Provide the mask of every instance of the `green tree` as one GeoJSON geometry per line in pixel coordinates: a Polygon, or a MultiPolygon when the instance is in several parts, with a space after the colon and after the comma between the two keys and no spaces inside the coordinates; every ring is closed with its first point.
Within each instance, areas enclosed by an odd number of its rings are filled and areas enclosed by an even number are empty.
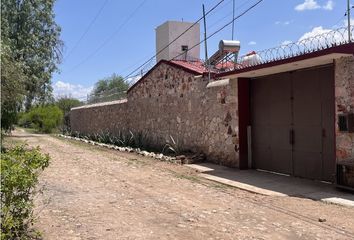
{"type": "Polygon", "coordinates": [[[1,129],[6,131],[10,131],[13,125],[17,120],[17,114],[22,104],[24,97],[25,90],[24,88],[24,84],[26,77],[22,70],[23,66],[19,63],[15,61],[10,53],[10,49],[8,45],[3,41],[1,43],[1,108],[1,129]]]}
{"type": "Polygon", "coordinates": [[[64,116],[63,121],[62,131],[63,133],[68,132],[70,132],[71,128],[70,121],[70,112],[71,108],[81,106],[83,103],[77,99],[68,97],[62,97],[56,101],[56,105],[62,110],[64,116]]]}
{"type": "Polygon", "coordinates": [[[61,58],[61,53],[63,44],[59,37],[61,29],[55,22],[53,8],[55,0],[3,0],[1,3],[1,36],[3,41],[7,44],[10,49],[11,57],[14,61],[21,65],[22,72],[27,77],[24,83],[25,95],[25,104],[26,110],[29,110],[33,102],[40,103],[46,102],[51,96],[52,89],[50,80],[53,72],[57,70],[57,66],[60,62],[61,58]]]}
{"type": "Polygon", "coordinates": [[[62,110],[64,114],[69,113],[71,109],[72,108],[80,106],[83,104],[82,102],[75,98],[67,97],[61,97],[56,101],[56,105],[62,110]]]}
{"type": "Polygon", "coordinates": [[[120,76],[116,74],[112,74],[111,76],[100,80],[96,83],[91,93],[89,98],[89,102],[102,101],[108,101],[112,100],[119,99],[126,96],[126,92],[129,88],[129,83],[126,81],[120,76]]]}
{"type": "Polygon", "coordinates": [[[63,113],[59,108],[58,106],[53,105],[49,105],[47,106],[41,106],[33,108],[28,112],[22,115],[20,119],[19,120],[19,124],[26,127],[29,126],[34,127],[38,132],[49,133],[50,133],[55,129],[59,127],[63,120],[63,113]]]}

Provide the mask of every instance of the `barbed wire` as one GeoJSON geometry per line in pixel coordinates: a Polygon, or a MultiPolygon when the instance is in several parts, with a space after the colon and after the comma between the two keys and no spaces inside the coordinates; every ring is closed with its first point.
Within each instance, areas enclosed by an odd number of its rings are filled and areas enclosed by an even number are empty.
{"type": "Polygon", "coordinates": [[[236,68],[240,69],[271,62],[285,59],[326,49],[337,46],[346,44],[354,40],[354,34],[353,36],[354,26],[350,28],[352,33],[351,39],[348,39],[348,28],[344,27],[332,30],[313,36],[304,39],[300,39],[299,41],[281,45],[277,47],[268,49],[261,51],[253,53],[253,59],[250,59],[250,55],[241,56],[237,62],[239,63],[236,68]]]}
{"type": "MultiPolygon", "coordinates": [[[[299,41],[281,45],[276,47],[245,55],[238,58],[237,64],[229,65],[227,71],[231,71],[237,69],[242,69],[254,66],[289,58],[322,50],[337,46],[346,44],[350,42],[354,42],[354,25],[351,29],[352,34],[351,39],[348,39],[348,28],[344,27],[328,31],[323,33],[299,40],[299,41]]],[[[122,91],[114,92],[119,88],[115,88],[96,94],[88,94],[86,100],[85,104],[89,104],[107,101],[120,100],[127,97],[127,91],[122,91]]],[[[130,87],[131,86],[144,75],[156,64],[156,60],[152,59],[138,74],[130,77],[131,81],[128,81],[130,87]]],[[[232,58],[225,58],[229,61],[232,58]]]]}

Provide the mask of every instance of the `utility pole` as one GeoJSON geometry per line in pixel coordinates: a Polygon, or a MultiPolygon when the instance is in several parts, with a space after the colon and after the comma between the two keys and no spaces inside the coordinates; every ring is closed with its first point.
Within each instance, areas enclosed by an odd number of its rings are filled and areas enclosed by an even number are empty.
{"type": "Polygon", "coordinates": [[[205,11],[205,7],[203,3],[202,7],[203,11],[204,28],[204,38],[205,54],[205,60],[208,67],[209,65],[208,60],[207,45],[207,31],[206,22],[205,11]]]}
{"type": "Polygon", "coordinates": [[[234,26],[235,12],[235,0],[233,0],[233,14],[232,29],[232,40],[234,40],[234,26]]]}
{"type": "Polygon", "coordinates": [[[203,12],[204,28],[204,38],[205,54],[205,60],[208,71],[208,79],[210,82],[210,67],[208,58],[207,45],[207,28],[206,24],[205,7],[203,3],[202,8],[203,6],[203,12]]]}
{"type": "Polygon", "coordinates": [[[348,25],[348,40],[350,44],[351,41],[351,11],[350,0],[347,0],[347,9],[348,25]]]}

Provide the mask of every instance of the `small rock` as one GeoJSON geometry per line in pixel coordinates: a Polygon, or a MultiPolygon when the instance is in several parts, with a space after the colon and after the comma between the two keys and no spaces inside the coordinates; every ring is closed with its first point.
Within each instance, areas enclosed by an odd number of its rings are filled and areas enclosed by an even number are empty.
{"type": "Polygon", "coordinates": [[[324,218],[319,218],[318,221],[321,222],[326,222],[326,219],[324,218]]]}
{"type": "Polygon", "coordinates": [[[180,155],[176,156],[177,161],[178,160],[182,160],[186,159],[186,156],[184,155],[180,155]]]}
{"type": "Polygon", "coordinates": [[[144,156],[149,156],[149,152],[145,151],[143,151],[140,153],[144,156]]]}
{"type": "Polygon", "coordinates": [[[185,228],[186,226],[182,224],[178,224],[177,226],[181,228],[185,228]]]}

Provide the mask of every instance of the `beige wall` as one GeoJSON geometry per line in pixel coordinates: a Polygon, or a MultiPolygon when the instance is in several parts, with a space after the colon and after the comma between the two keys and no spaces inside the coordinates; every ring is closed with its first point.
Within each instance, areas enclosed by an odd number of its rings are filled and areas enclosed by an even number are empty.
{"type": "Polygon", "coordinates": [[[128,93],[128,102],[93,107],[77,108],[72,110],[71,115],[72,130],[84,133],[95,133],[105,130],[116,133],[120,130],[129,129],[136,132],[146,131],[157,144],[164,145],[171,136],[178,141],[186,149],[196,152],[203,152],[210,161],[234,167],[238,167],[238,131],[237,104],[237,83],[233,82],[227,86],[207,88],[208,78],[194,78],[194,75],[187,72],[162,63],[128,93]]]}
{"type": "MultiPolygon", "coordinates": [[[[182,53],[181,48],[182,45],[186,45],[190,48],[196,45],[200,42],[200,27],[199,23],[194,26],[184,34],[176,40],[175,39],[187,29],[195,23],[183,22],[172,21],[168,21],[161,25],[156,28],[156,53],[164,48],[173,41],[175,41],[167,47],[167,48],[157,55],[157,63],[161,60],[170,60],[176,56],[182,53]]],[[[200,47],[199,45],[188,51],[187,59],[190,60],[196,59],[200,59],[200,47]]],[[[184,59],[185,56],[181,56],[177,59],[184,59]]]]}
{"type": "MultiPolygon", "coordinates": [[[[335,88],[336,110],[336,123],[338,122],[338,114],[346,113],[350,112],[354,113],[354,57],[347,57],[336,60],[335,65],[335,88]]],[[[337,151],[336,150],[337,161],[348,159],[354,159],[354,133],[344,133],[338,131],[338,124],[336,124],[336,145],[337,151]]]]}

